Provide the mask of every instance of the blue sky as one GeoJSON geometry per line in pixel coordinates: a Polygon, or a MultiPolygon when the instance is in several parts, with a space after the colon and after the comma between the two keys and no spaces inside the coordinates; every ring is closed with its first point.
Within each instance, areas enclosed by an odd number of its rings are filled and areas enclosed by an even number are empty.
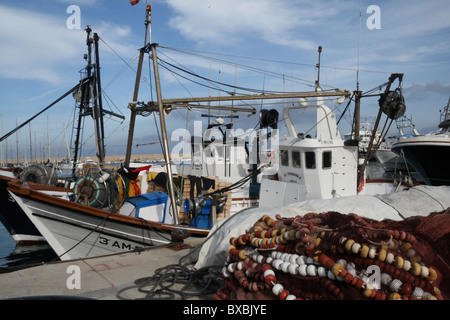
{"type": "MultiPolygon", "coordinates": [[[[86,51],[84,27],[89,24],[102,40],[100,50],[103,86],[109,100],[114,101],[105,107],[127,116],[124,123],[111,118],[106,121],[107,155],[124,155],[128,128],[129,112],[127,105],[132,99],[138,50],[144,43],[144,18],[146,2],[152,5],[152,41],[160,45],[158,52],[160,58],[193,71],[215,81],[262,90],[293,91],[310,91],[316,76],[317,46],[323,46],[320,79],[324,89],[338,88],[354,91],[356,87],[360,11],[361,15],[360,65],[359,84],[363,92],[385,83],[391,73],[404,73],[403,87],[407,108],[406,115],[412,115],[413,121],[422,134],[436,128],[439,121],[439,111],[447,104],[450,94],[450,4],[447,0],[420,1],[416,0],[348,0],[344,1],[322,0],[310,1],[294,0],[144,0],[132,7],[128,0],[33,0],[11,1],[0,0],[0,108],[3,134],[34,115],[76,84],[79,79],[78,71],[84,67],[83,55],[86,51]],[[73,4],[80,8],[80,29],[71,29],[66,26],[73,13],[66,10],[73,4]],[[374,21],[373,11],[366,12],[371,4],[380,8],[379,29],[370,29],[367,24],[374,21]],[[215,58],[205,60],[204,55],[215,58]]],[[[38,118],[18,133],[21,156],[26,153],[30,132],[35,150],[43,152],[46,140],[48,118],[52,152],[64,158],[64,128],[70,137],[74,101],[69,97],[38,118]]],[[[205,87],[199,87],[162,69],[161,76],[163,98],[177,98],[225,94],[205,87]]],[[[135,143],[142,144],[158,140],[153,117],[139,117],[136,127],[135,143]]],[[[184,128],[195,120],[201,120],[199,112],[176,110],[167,118],[169,135],[177,128],[184,128]]],[[[145,61],[139,101],[148,101],[152,98],[148,59],[145,61]]],[[[363,118],[374,119],[378,111],[377,98],[363,99],[361,114],[363,118]]],[[[243,115],[236,125],[245,129],[254,127],[258,118],[243,115]]],[[[86,120],[86,154],[95,151],[89,141],[92,123],[86,120]]],[[[157,146],[135,148],[135,153],[161,152],[157,146]]],[[[7,142],[9,157],[15,150],[16,136],[12,136],[7,142]]],[[[341,134],[349,131],[349,115],[341,124],[341,134]]]]}

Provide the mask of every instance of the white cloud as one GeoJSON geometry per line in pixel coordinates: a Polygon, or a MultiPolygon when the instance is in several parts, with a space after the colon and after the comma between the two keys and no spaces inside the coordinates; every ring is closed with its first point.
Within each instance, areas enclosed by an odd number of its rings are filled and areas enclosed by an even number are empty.
{"type": "Polygon", "coordinates": [[[450,89],[450,84],[443,84],[438,81],[435,81],[431,83],[425,83],[419,84],[415,83],[410,86],[403,89],[405,95],[407,95],[409,99],[413,99],[417,101],[423,101],[427,99],[432,95],[437,94],[445,96],[449,95],[450,89]]]}
{"type": "Polygon", "coordinates": [[[391,33],[392,38],[396,37],[400,40],[404,37],[412,37],[429,36],[434,32],[442,30],[450,27],[450,20],[449,18],[450,8],[447,1],[437,0],[430,0],[425,3],[422,1],[390,1],[380,5],[382,24],[382,28],[391,33]]]}
{"type": "MultiPolygon", "coordinates": [[[[94,32],[98,33],[99,37],[109,46],[120,56],[125,59],[129,59],[133,56],[138,53],[138,44],[134,42],[128,40],[132,33],[132,29],[128,26],[122,26],[111,22],[105,21],[100,21],[98,25],[93,25],[94,32]]],[[[102,51],[102,56],[106,54],[106,56],[111,53],[110,49],[106,49],[102,51]]]]}
{"type": "MultiPolygon", "coordinates": [[[[12,79],[29,79],[42,80],[49,83],[56,84],[68,78],[66,72],[69,68],[75,76],[77,71],[83,67],[83,55],[86,51],[85,43],[86,39],[85,26],[78,30],[71,30],[67,28],[66,21],[70,16],[64,11],[58,16],[8,7],[0,4],[0,42],[2,46],[0,53],[0,77],[12,79]]],[[[102,39],[120,55],[125,55],[127,60],[137,52],[136,45],[128,45],[124,39],[131,34],[131,28],[100,20],[96,26],[92,26],[93,32],[97,32],[102,39]]],[[[112,53],[109,49],[104,51],[106,57],[112,53]]]]}
{"type": "Polygon", "coordinates": [[[102,1],[96,0],[97,1],[89,0],[45,0],[47,1],[56,2],[65,3],[69,5],[75,5],[92,6],[97,5],[102,1]]]}
{"type": "Polygon", "coordinates": [[[59,19],[51,15],[16,9],[4,6],[0,6],[0,41],[2,44],[2,49],[0,53],[0,76],[6,78],[33,79],[38,79],[53,83],[57,83],[62,79],[63,75],[57,72],[55,66],[62,62],[76,57],[79,52],[79,44],[82,43],[84,34],[80,31],[67,29],[64,15],[59,19]]]}
{"type": "Polygon", "coordinates": [[[178,31],[185,37],[191,40],[202,42],[224,42],[238,43],[249,37],[275,44],[294,47],[309,50],[314,47],[314,39],[311,39],[310,30],[312,26],[324,23],[329,23],[331,17],[335,17],[348,6],[331,0],[324,3],[318,3],[314,1],[291,1],[281,0],[277,1],[265,0],[249,0],[245,1],[235,0],[214,0],[206,1],[184,0],[168,0],[168,4],[175,12],[175,16],[169,22],[170,26],[178,31]]]}

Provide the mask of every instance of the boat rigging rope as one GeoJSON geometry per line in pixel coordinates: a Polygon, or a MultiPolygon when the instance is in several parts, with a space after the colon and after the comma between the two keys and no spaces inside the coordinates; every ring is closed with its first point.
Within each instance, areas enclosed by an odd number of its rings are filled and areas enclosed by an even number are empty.
{"type": "Polygon", "coordinates": [[[55,261],[59,259],[64,255],[68,253],[79,245],[98,229],[101,225],[103,225],[106,221],[112,214],[112,212],[111,212],[94,228],[84,237],[74,245],[63,253],[59,255],[54,259],[51,261],[55,261]]]}
{"type": "Polygon", "coordinates": [[[84,78],[86,79],[81,80],[78,84],[64,94],[53,102],[38,113],[11,131],[0,138],[0,142],[1,142],[6,139],[17,131],[24,127],[25,126],[37,117],[49,109],[62,100],[70,94],[76,90],[86,82],[90,81],[92,80],[88,78],[84,78]]]}

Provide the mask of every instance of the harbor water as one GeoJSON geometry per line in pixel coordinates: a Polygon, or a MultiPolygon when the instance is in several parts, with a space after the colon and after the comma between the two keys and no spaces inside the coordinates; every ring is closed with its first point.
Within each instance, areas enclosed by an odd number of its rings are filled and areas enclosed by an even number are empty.
{"type": "MultiPolygon", "coordinates": [[[[0,270],[3,268],[14,267],[45,262],[49,262],[58,259],[56,254],[46,242],[29,245],[17,244],[2,224],[0,222],[0,270]]],[[[370,162],[367,169],[369,176],[373,179],[390,177],[388,173],[386,173],[378,162],[370,162]]]]}
{"type": "Polygon", "coordinates": [[[57,259],[57,255],[49,245],[45,242],[26,245],[27,244],[16,244],[9,233],[0,222],[0,270],[3,268],[24,266],[25,265],[33,265],[51,261],[57,259]]]}

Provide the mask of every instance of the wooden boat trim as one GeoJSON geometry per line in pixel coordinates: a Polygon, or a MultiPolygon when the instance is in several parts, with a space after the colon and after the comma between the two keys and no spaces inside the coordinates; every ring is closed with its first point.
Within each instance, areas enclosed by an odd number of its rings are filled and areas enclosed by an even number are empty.
{"type": "Polygon", "coordinates": [[[9,182],[14,181],[21,183],[19,182],[25,182],[32,188],[36,190],[45,191],[66,192],[70,193],[73,192],[73,189],[61,187],[44,185],[29,181],[24,181],[14,178],[1,175],[1,171],[0,173],[0,178],[9,182]]]}

